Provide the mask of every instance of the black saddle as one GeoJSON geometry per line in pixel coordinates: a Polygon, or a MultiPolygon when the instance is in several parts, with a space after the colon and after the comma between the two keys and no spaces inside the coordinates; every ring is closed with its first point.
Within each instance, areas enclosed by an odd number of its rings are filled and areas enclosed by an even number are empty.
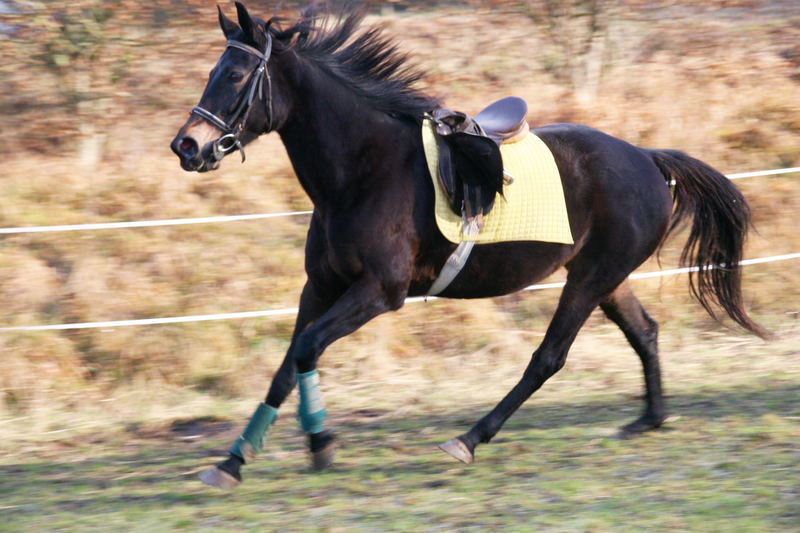
{"type": "Polygon", "coordinates": [[[451,210],[468,221],[477,220],[478,227],[482,226],[482,217],[490,211],[498,194],[503,195],[504,176],[502,158],[498,147],[503,141],[518,134],[527,128],[526,116],[527,104],[521,98],[507,97],[491,104],[473,118],[465,114],[441,107],[434,110],[431,117],[435,123],[435,135],[439,149],[438,178],[448,198],[451,210]]]}

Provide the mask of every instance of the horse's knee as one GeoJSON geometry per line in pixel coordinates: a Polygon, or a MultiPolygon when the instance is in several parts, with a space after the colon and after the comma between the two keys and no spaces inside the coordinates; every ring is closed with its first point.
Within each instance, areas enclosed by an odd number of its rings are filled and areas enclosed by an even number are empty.
{"type": "Polygon", "coordinates": [[[309,372],[315,368],[320,351],[315,340],[312,335],[308,335],[306,331],[297,338],[292,355],[298,373],[302,373],[309,372]]]}
{"type": "Polygon", "coordinates": [[[565,364],[566,360],[566,353],[562,354],[558,354],[558,355],[548,359],[546,362],[545,369],[547,373],[547,378],[553,375],[562,369],[565,364]]]}

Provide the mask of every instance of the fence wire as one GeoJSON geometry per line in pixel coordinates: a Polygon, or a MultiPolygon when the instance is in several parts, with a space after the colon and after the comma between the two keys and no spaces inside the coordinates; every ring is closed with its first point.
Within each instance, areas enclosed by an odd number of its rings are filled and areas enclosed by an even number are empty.
{"type": "MultiPolygon", "coordinates": [[[[193,322],[255,318],[270,318],[295,315],[298,311],[297,307],[280,309],[158,318],[59,324],[31,326],[1,327],[0,331],[39,331],[93,329],[110,329],[122,327],[173,324],[193,322]]],[[[10,234],[130,228],[227,222],[263,219],[292,216],[309,215],[312,211],[291,212],[175,219],[87,224],[9,228],[0,228],[0,234],[10,234]]],[[[726,175],[730,179],[738,179],[785,174],[800,172],[800,167],[785,168],[732,174],[726,175]]],[[[631,274],[629,278],[634,280],[682,274],[699,270],[698,266],[683,268],[631,274]]],[[[743,266],[796,259],[800,258],[800,252],[745,260],[739,263],[743,266]]],[[[524,291],[540,290],[563,287],[565,282],[555,282],[528,286],[524,291]]],[[[406,299],[406,304],[439,299],[435,297],[413,297],[406,299]]]]}
{"type": "MultiPolygon", "coordinates": [[[[0,332],[5,331],[40,331],[90,329],[102,328],[109,329],[120,327],[172,324],[181,323],[252,318],[271,318],[296,315],[298,308],[285,308],[280,309],[227,313],[158,318],[80,323],[9,327],[0,328],[0,332]]],[[[628,277],[633,280],[660,277],[698,271],[699,266],[632,274],[628,277]]],[[[773,262],[800,259],[800,252],[782,255],[744,260],[739,264],[745,266],[773,262]]],[[[528,286],[524,291],[540,290],[564,287],[564,281],[528,286]]],[[[440,299],[436,297],[413,297],[406,299],[405,303],[415,303],[440,299]]]]}
{"type": "MultiPolygon", "coordinates": [[[[0,235],[72,231],[81,231],[171,226],[197,224],[232,222],[306,215],[311,215],[311,210],[301,211],[223,216],[217,216],[193,218],[152,220],[121,222],[76,224],[67,225],[40,226],[0,228],[0,235]]],[[[780,175],[800,172],[800,167],[787,168],[747,172],[727,175],[730,180],[764,176],[780,175]]]]}

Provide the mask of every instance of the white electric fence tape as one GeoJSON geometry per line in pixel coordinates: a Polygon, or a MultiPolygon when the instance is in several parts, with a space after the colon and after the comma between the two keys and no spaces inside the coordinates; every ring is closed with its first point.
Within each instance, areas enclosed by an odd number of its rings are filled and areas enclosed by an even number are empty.
{"type": "Polygon", "coordinates": [[[313,211],[300,211],[294,212],[224,216],[220,216],[180,219],[173,219],[142,221],[79,224],[71,225],[43,226],[12,228],[0,228],[0,234],[40,233],[46,232],[91,230],[151,227],[212,223],[242,221],[311,214],[313,211]]]}
{"type": "MultiPolygon", "coordinates": [[[[5,331],[32,331],[84,329],[167,324],[221,320],[285,316],[294,315],[298,312],[297,307],[271,310],[176,317],[81,323],[12,327],[0,328],[0,332],[5,331]]],[[[698,266],[676,269],[630,274],[629,279],[642,279],[681,274],[699,270],[698,266]]],[[[741,261],[741,266],[796,259],[800,259],[800,252],[769,257],[749,259],[741,261]]],[[[530,286],[522,290],[529,291],[563,287],[565,282],[555,282],[530,286]]],[[[405,303],[414,303],[429,300],[435,300],[439,297],[414,297],[406,299],[405,303]]]]}
{"type": "MultiPolygon", "coordinates": [[[[206,321],[287,316],[294,315],[299,311],[296,307],[282,309],[158,318],[96,322],[10,327],[0,328],[0,331],[29,331],[66,330],[171,324],[206,321]]],[[[13,234],[64,231],[108,229],[163,226],[241,221],[312,214],[312,210],[294,212],[225,216],[161,220],[69,225],[14,228],[0,228],[0,234],[13,234]]],[[[737,179],[800,172],[800,167],[787,168],[740,173],[727,175],[728,179],[737,179]]],[[[681,274],[699,270],[698,266],[677,269],[631,274],[629,279],[642,279],[681,274]]],[[[800,258],[800,252],[775,256],[743,260],[740,264],[744,266],[763,263],[796,259],[800,258]]],[[[564,287],[564,281],[530,286],[522,290],[528,291],[564,287]]],[[[406,299],[406,304],[438,299],[436,297],[413,297],[406,299]]]]}
{"type": "MultiPolygon", "coordinates": [[[[5,228],[0,228],[0,235],[7,234],[38,233],[49,232],[133,228],[183,225],[192,224],[215,223],[252,220],[292,216],[309,215],[313,211],[298,211],[294,212],[205,217],[197,218],[140,221],[65,225],[5,228]]],[[[800,167],[787,168],[749,172],[726,175],[730,180],[737,179],[793,173],[800,172],[800,167]]]]}

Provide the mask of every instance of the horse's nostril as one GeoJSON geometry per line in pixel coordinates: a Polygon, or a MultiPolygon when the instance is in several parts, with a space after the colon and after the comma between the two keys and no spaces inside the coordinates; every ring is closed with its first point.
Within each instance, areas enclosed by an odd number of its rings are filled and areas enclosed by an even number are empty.
{"type": "Polygon", "coordinates": [[[197,155],[198,151],[198,146],[196,141],[190,136],[180,136],[180,134],[170,143],[170,147],[173,152],[183,160],[191,159],[197,155]]]}
{"type": "Polygon", "coordinates": [[[173,142],[172,146],[177,155],[184,159],[192,159],[198,154],[198,144],[192,137],[186,136],[179,140],[177,139],[173,142]]]}

